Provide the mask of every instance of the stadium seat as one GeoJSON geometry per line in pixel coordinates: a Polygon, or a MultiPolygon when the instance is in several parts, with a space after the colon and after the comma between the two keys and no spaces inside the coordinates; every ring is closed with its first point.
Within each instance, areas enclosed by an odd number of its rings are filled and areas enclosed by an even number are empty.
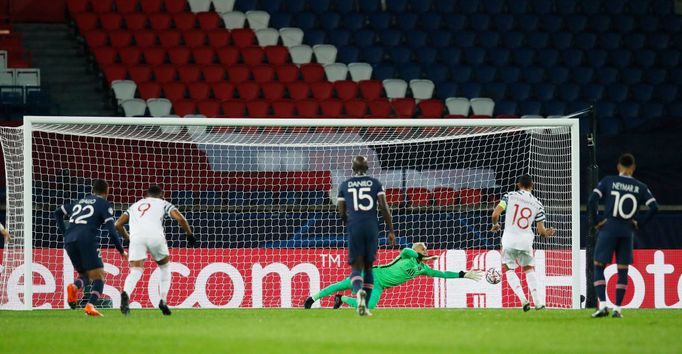
{"type": "Polygon", "coordinates": [[[309,99],[302,99],[294,101],[295,106],[299,117],[310,118],[315,118],[319,116],[319,104],[317,100],[309,99]]]}
{"type": "MultiPolygon", "coordinates": [[[[128,73],[133,81],[138,82],[143,82],[150,81],[152,77],[152,71],[150,66],[146,65],[137,65],[128,67],[128,73]]],[[[122,67],[125,68],[125,66],[122,67]]],[[[105,72],[106,74],[106,69],[105,72]]]]}
{"type": "Polygon", "coordinates": [[[222,64],[226,66],[230,66],[235,65],[239,61],[240,55],[239,49],[235,47],[222,47],[217,50],[218,61],[222,64]]]}
{"type": "Polygon", "coordinates": [[[426,77],[435,79],[440,80],[436,86],[439,86],[439,84],[446,83],[449,81],[450,75],[449,67],[443,64],[437,64],[429,64],[425,66],[427,67],[422,66],[426,77]]]}
{"type": "Polygon", "coordinates": [[[273,82],[268,82],[261,84],[261,88],[263,93],[264,98],[268,100],[278,100],[284,97],[285,88],[284,84],[276,81],[271,81],[273,82]]]}
{"type": "Polygon", "coordinates": [[[445,108],[443,101],[438,99],[426,99],[418,102],[418,108],[420,112],[419,117],[422,118],[439,118],[443,117],[444,108],[445,108]]]}
{"type": "Polygon", "coordinates": [[[482,194],[483,196],[482,190],[473,188],[464,188],[459,191],[459,205],[479,205],[482,200],[482,194]]]}
{"type": "Polygon", "coordinates": [[[358,94],[358,88],[357,83],[351,80],[340,80],[333,82],[333,86],[336,93],[336,97],[342,100],[346,100],[355,99],[358,94]]]}
{"type": "Polygon", "coordinates": [[[320,103],[321,117],[330,118],[342,118],[343,103],[341,100],[332,98],[321,100],[320,103]]]}
{"type": "Polygon", "coordinates": [[[435,187],[433,190],[433,200],[435,206],[453,206],[457,204],[458,192],[454,188],[448,187],[435,187]]]}
{"type": "Polygon", "coordinates": [[[287,91],[291,99],[298,100],[302,100],[311,97],[311,93],[309,84],[303,81],[293,81],[286,84],[287,91]]]}
{"type": "Polygon", "coordinates": [[[126,117],[144,116],[146,111],[146,104],[144,100],[140,99],[129,99],[121,102],[121,106],[126,117]]]}
{"type": "Polygon", "coordinates": [[[180,81],[185,82],[192,82],[200,80],[201,73],[201,69],[199,65],[189,64],[187,65],[182,65],[177,68],[178,74],[180,81]]]}
{"type": "Polygon", "coordinates": [[[150,81],[146,82],[141,82],[137,84],[137,88],[140,96],[142,99],[147,100],[151,98],[156,98],[161,97],[161,86],[155,82],[150,81]]]}
{"type": "Polygon", "coordinates": [[[210,10],[211,0],[188,0],[189,7],[191,12],[195,13],[206,12],[210,10]]]}
{"type": "Polygon", "coordinates": [[[350,74],[352,80],[358,82],[365,80],[370,80],[372,75],[372,66],[366,63],[360,63],[354,62],[356,63],[348,63],[348,70],[350,74]]]}
{"type": "Polygon", "coordinates": [[[269,102],[265,100],[250,100],[246,102],[246,110],[249,117],[256,118],[262,118],[269,117],[270,115],[271,106],[269,102]]]}
{"type": "Polygon", "coordinates": [[[165,117],[169,116],[172,108],[172,104],[168,99],[162,98],[151,98],[146,101],[147,106],[152,117],[165,117]]]}
{"type": "Polygon", "coordinates": [[[259,46],[263,47],[270,46],[277,46],[279,39],[279,33],[276,29],[272,28],[262,28],[264,29],[259,29],[255,31],[255,35],[259,46]]]}
{"type": "Polygon", "coordinates": [[[305,31],[305,43],[312,46],[325,43],[326,39],[327,32],[320,30],[313,30],[309,29],[305,31]]]}
{"type": "Polygon", "coordinates": [[[306,45],[296,45],[288,48],[292,59],[292,63],[299,65],[303,64],[310,63],[312,58],[313,50],[310,46],[306,45]]]}
{"type": "Polygon", "coordinates": [[[243,12],[237,11],[231,11],[229,12],[222,12],[221,17],[226,29],[231,30],[239,28],[244,28],[246,21],[246,16],[243,12]]]}
{"type": "Polygon", "coordinates": [[[418,79],[420,80],[412,80],[408,83],[412,92],[412,96],[417,100],[421,100],[428,99],[432,98],[435,86],[431,80],[418,79]]]}
{"type": "Polygon", "coordinates": [[[387,79],[382,82],[385,92],[386,90],[386,95],[389,99],[400,98],[405,97],[407,90],[408,84],[404,80],[398,79],[387,79]]]}
{"type": "Polygon", "coordinates": [[[540,84],[533,85],[532,89],[534,98],[541,101],[548,101],[554,99],[555,95],[555,89],[556,85],[549,83],[538,83],[540,84]]]}
{"type": "Polygon", "coordinates": [[[335,63],[336,59],[337,51],[336,47],[332,45],[322,44],[318,44],[313,47],[313,51],[316,59],[316,62],[322,64],[330,64],[335,63]]]}
{"type": "Polygon", "coordinates": [[[416,103],[414,99],[407,97],[401,98],[396,98],[391,101],[391,104],[396,117],[401,118],[413,118],[416,113],[416,103]]]}
{"type": "Polygon", "coordinates": [[[470,101],[472,112],[472,117],[477,118],[489,118],[493,116],[494,109],[495,103],[492,99],[488,98],[472,98],[470,101]]]}
{"type": "Polygon", "coordinates": [[[132,32],[125,30],[117,30],[115,31],[109,32],[109,38],[110,46],[115,48],[119,48],[126,47],[130,46],[132,42],[132,32]]]}
{"type": "Polygon", "coordinates": [[[286,47],[292,47],[297,46],[302,44],[303,39],[304,35],[303,31],[299,28],[291,27],[280,28],[279,32],[282,42],[286,47]]]}
{"type": "Polygon", "coordinates": [[[442,99],[444,99],[450,97],[454,97],[457,91],[457,84],[452,82],[439,82],[436,86],[436,96],[442,99]]]}
{"type": "Polygon", "coordinates": [[[275,67],[276,77],[277,75],[277,80],[281,82],[286,83],[292,82],[298,80],[299,76],[299,69],[297,65],[291,64],[282,64],[284,65],[279,65],[275,67]]]}
{"type": "Polygon", "coordinates": [[[244,47],[240,50],[243,62],[247,65],[251,66],[258,65],[264,62],[265,56],[263,48],[259,46],[247,46],[249,47],[244,47]]]}
{"type": "Polygon", "coordinates": [[[518,118],[517,111],[517,102],[509,100],[501,100],[499,101],[495,101],[495,118],[518,118]]]}
{"type": "Polygon", "coordinates": [[[244,101],[240,100],[235,100],[230,99],[221,101],[221,106],[223,113],[223,117],[234,118],[241,118],[245,117],[246,113],[246,105],[244,101]]]}
{"type": "Polygon", "coordinates": [[[470,100],[466,98],[460,97],[450,97],[446,99],[445,103],[449,114],[445,117],[450,118],[464,118],[469,116],[470,106],[470,100]]]}
{"type": "Polygon", "coordinates": [[[432,204],[432,200],[433,196],[431,192],[428,188],[420,187],[413,187],[411,188],[407,188],[406,192],[408,201],[410,205],[414,207],[429,206],[432,204]]]}
{"type": "Polygon", "coordinates": [[[231,35],[235,46],[241,48],[256,45],[256,40],[254,32],[250,29],[242,28],[231,30],[231,35]]]}
{"type": "Polygon", "coordinates": [[[129,66],[139,64],[141,61],[142,55],[142,51],[137,47],[126,47],[118,49],[118,55],[120,59],[122,64],[129,66]]]}
{"type": "Polygon", "coordinates": [[[367,104],[364,100],[356,99],[345,100],[344,103],[345,117],[352,118],[364,118],[367,114],[367,104]]]}
{"type": "Polygon", "coordinates": [[[269,25],[270,15],[269,13],[264,11],[253,10],[251,11],[247,11],[245,15],[248,22],[250,28],[254,31],[260,29],[268,28],[269,25]]]}
{"type": "Polygon", "coordinates": [[[359,56],[362,61],[372,64],[377,64],[382,62],[384,57],[384,48],[380,47],[367,47],[362,49],[359,56]]]}
{"type": "Polygon", "coordinates": [[[382,82],[377,80],[363,80],[358,82],[358,88],[362,97],[368,101],[370,101],[378,99],[382,96],[383,88],[382,82]]]}
{"type": "Polygon", "coordinates": [[[220,111],[221,105],[220,101],[207,99],[197,102],[197,109],[200,114],[206,117],[220,117],[220,111]]]}
{"type": "Polygon", "coordinates": [[[304,81],[310,83],[321,81],[325,79],[325,74],[323,66],[319,64],[315,63],[308,63],[300,66],[301,75],[304,81]]]}
{"type": "Polygon", "coordinates": [[[230,12],[234,10],[234,8],[235,0],[212,0],[213,5],[216,12],[221,13],[230,12]]]}
{"type": "Polygon", "coordinates": [[[252,81],[244,81],[240,82],[236,85],[236,89],[240,99],[247,101],[254,100],[260,96],[260,86],[256,83],[252,81]]]}
{"type": "Polygon", "coordinates": [[[189,93],[189,97],[195,101],[199,101],[208,100],[210,92],[210,87],[207,83],[203,82],[191,82],[187,84],[187,89],[189,93]]]}
{"type": "Polygon", "coordinates": [[[402,204],[403,204],[404,198],[403,191],[399,188],[387,188],[385,191],[387,204],[391,206],[398,206],[402,204]]]}
{"type": "MultiPolygon", "coordinates": [[[[107,82],[112,82],[115,80],[125,80],[127,77],[127,70],[126,66],[117,64],[112,64],[103,67],[104,76],[107,82]]],[[[14,85],[13,81],[4,84],[0,84],[0,86],[9,86],[14,85]]],[[[132,80],[136,82],[141,82],[137,80],[131,76],[132,80]]]]}
{"type": "Polygon", "coordinates": [[[368,117],[373,118],[388,118],[392,116],[391,112],[392,108],[391,103],[387,99],[383,98],[378,98],[374,100],[368,101],[368,107],[369,113],[368,117]]]}
{"type": "Polygon", "coordinates": [[[118,101],[119,105],[122,101],[132,99],[134,98],[137,87],[136,83],[132,81],[128,80],[115,80],[111,82],[111,87],[114,92],[114,96],[118,101]]]}
{"type": "Polygon", "coordinates": [[[251,72],[253,77],[253,80],[258,83],[264,83],[269,82],[274,80],[275,71],[273,66],[264,64],[259,64],[261,65],[256,65],[251,68],[251,72]]]}
{"type": "Polygon", "coordinates": [[[190,30],[195,28],[197,23],[197,18],[195,14],[191,13],[176,13],[172,16],[172,20],[175,28],[179,30],[184,31],[190,30]]]}
{"type": "Polygon", "coordinates": [[[218,65],[206,65],[201,68],[203,79],[208,83],[218,82],[225,79],[225,70],[222,66],[218,65]]]}
{"type": "Polygon", "coordinates": [[[232,82],[225,81],[221,81],[210,84],[211,90],[213,93],[213,97],[218,100],[222,101],[234,98],[235,87],[232,82]]]}
{"type": "Polygon", "coordinates": [[[530,97],[532,88],[528,83],[519,82],[517,83],[510,84],[509,91],[511,98],[517,101],[521,101],[526,100],[530,97]]]}
{"type": "Polygon", "coordinates": [[[332,98],[333,90],[333,84],[327,81],[318,80],[310,83],[311,92],[314,98],[320,101],[325,100],[332,98]]]}
{"type": "Polygon", "coordinates": [[[346,64],[340,63],[334,63],[330,64],[327,64],[324,66],[326,77],[328,81],[333,82],[341,80],[346,80],[348,73],[348,68],[346,64]]]}
{"type": "Polygon", "coordinates": [[[276,100],[271,103],[273,111],[273,116],[280,118],[292,118],[296,116],[295,109],[295,105],[292,101],[288,100],[276,100]]]}
{"type": "Polygon", "coordinates": [[[171,64],[178,65],[184,65],[189,63],[192,52],[189,48],[181,46],[171,48],[167,50],[169,60],[171,64]]]}

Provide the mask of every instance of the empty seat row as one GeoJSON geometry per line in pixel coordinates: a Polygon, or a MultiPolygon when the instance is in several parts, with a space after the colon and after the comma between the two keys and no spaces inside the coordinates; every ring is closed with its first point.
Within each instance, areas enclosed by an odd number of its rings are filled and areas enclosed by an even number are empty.
{"type": "Polygon", "coordinates": [[[482,189],[470,188],[458,189],[447,187],[436,187],[432,190],[422,187],[414,187],[403,190],[399,188],[386,188],[386,196],[388,204],[395,206],[405,204],[415,207],[438,206],[472,205],[476,205],[484,202],[484,195],[482,189]]]}
{"type": "Polygon", "coordinates": [[[183,12],[174,14],[160,13],[148,14],[137,13],[123,14],[115,13],[95,14],[86,12],[74,15],[73,20],[80,31],[87,31],[99,28],[110,31],[122,29],[137,30],[149,28],[156,30],[163,30],[171,28],[186,30],[197,28],[208,30],[223,27],[220,16],[213,12],[208,12],[196,14],[183,12]]]}
{"type": "Polygon", "coordinates": [[[278,45],[279,39],[279,32],[273,29],[267,29],[257,30],[255,33],[248,29],[237,29],[232,31],[220,28],[211,30],[195,29],[184,30],[172,29],[154,31],[145,29],[133,31],[129,30],[116,30],[112,31],[98,30],[86,31],[83,36],[87,45],[91,47],[110,46],[118,48],[133,45],[143,48],[154,46],[161,46],[167,48],[181,45],[191,47],[208,45],[215,48],[230,46],[244,47],[256,44],[262,47],[278,45]]]}
{"type": "Polygon", "coordinates": [[[121,13],[131,13],[135,12],[154,13],[163,11],[171,13],[182,13],[190,10],[193,12],[206,12],[212,7],[219,12],[233,11],[235,0],[133,0],[66,0],[67,10],[72,14],[87,12],[102,13],[106,13],[114,11],[121,13]]]}
{"type": "Polygon", "coordinates": [[[0,86],[41,86],[40,75],[40,69],[0,69],[0,86]]]}

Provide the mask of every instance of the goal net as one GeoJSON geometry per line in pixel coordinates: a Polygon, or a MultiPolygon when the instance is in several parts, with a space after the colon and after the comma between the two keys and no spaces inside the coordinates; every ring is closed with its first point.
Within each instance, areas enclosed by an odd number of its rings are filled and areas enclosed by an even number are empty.
{"type": "MultiPolygon", "coordinates": [[[[75,276],[51,213],[61,205],[89,193],[93,178],[110,182],[110,200],[117,216],[142,196],[152,183],[162,186],[166,199],[174,203],[190,222],[200,243],[190,248],[176,223],[167,221],[165,226],[171,257],[172,284],[167,303],[175,307],[301,307],[306,297],[348,276],[346,231],[335,209],[338,184],[351,176],[351,158],[357,155],[368,156],[371,174],[383,183],[392,210],[398,245],[389,248],[382,221],[377,264],[388,263],[404,248],[421,241],[440,259],[426,263],[435,270],[452,270],[501,268],[500,233],[490,233],[490,214],[504,193],[515,189],[515,179],[526,172],[536,180],[534,193],[544,204],[547,216],[546,224],[557,229],[555,237],[535,239],[534,250],[540,293],[550,308],[575,308],[579,307],[577,120],[285,120],[26,117],[23,128],[0,128],[7,179],[7,224],[14,238],[3,247],[0,271],[0,306],[5,309],[66,308],[65,287],[75,276]],[[32,275],[27,283],[24,274],[28,268],[32,275]]],[[[421,276],[383,292],[378,307],[517,307],[521,304],[503,279],[501,284],[421,276]]],[[[128,266],[109,242],[106,231],[100,231],[101,251],[107,275],[102,307],[117,307],[128,266]]],[[[159,273],[153,261],[147,260],[144,276],[131,296],[131,308],[150,308],[159,302],[159,273]]],[[[333,297],[316,302],[316,306],[331,307],[333,297]]],[[[518,270],[527,295],[524,275],[518,270]]]]}

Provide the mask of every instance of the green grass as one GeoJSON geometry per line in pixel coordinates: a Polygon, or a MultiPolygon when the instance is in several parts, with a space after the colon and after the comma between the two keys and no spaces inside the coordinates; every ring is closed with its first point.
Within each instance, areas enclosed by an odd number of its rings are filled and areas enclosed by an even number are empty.
{"type": "Polygon", "coordinates": [[[588,311],[548,311],[523,313],[519,310],[485,310],[481,309],[453,310],[432,309],[424,310],[378,309],[372,318],[360,318],[350,310],[254,309],[236,310],[175,310],[171,317],[164,317],[156,310],[134,310],[127,319],[116,310],[106,310],[104,318],[88,318],[80,311],[57,310],[24,312],[0,311],[0,353],[169,353],[411,353],[585,353],[590,352],[613,353],[682,353],[682,310],[625,310],[623,319],[590,319],[588,311]]]}

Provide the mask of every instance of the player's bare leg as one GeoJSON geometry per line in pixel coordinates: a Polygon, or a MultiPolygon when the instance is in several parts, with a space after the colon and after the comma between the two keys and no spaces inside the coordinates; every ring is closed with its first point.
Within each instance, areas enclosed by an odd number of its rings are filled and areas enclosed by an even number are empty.
{"type": "Polygon", "coordinates": [[[120,310],[123,315],[128,315],[130,311],[129,302],[130,296],[134,290],[137,283],[142,276],[144,264],[144,260],[135,260],[129,262],[129,273],[125,280],[123,292],[121,294],[121,301],[120,310]]]}
{"type": "Polygon", "coordinates": [[[74,310],[77,306],[78,298],[78,293],[80,289],[84,288],[85,285],[89,284],[90,281],[86,272],[79,272],[79,277],[72,283],[67,286],[67,302],[70,308],[74,310]]]}
{"type": "Polygon", "coordinates": [[[95,268],[97,269],[88,270],[87,274],[92,283],[90,299],[86,305],[85,310],[85,315],[99,317],[104,316],[95,308],[95,302],[101,297],[103,289],[104,283],[104,268],[95,268]]]}
{"type": "Polygon", "coordinates": [[[159,268],[161,272],[160,283],[160,291],[161,299],[159,303],[159,308],[165,316],[171,315],[171,311],[166,302],[167,300],[167,295],[169,291],[171,282],[171,278],[169,262],[169,257],[167,256],[157,262],[159,268]]]}
{"type": "Polygon", "coordinates": [[[596,318],[603,317],[607,317],[609,313],[608,307],[606,306],[605,295],[605,289],[606,283],[603,275],[605,264],[594,260],[595,272],[595,279],[594,286],[596,291],[599,298],[599,309],[590,316],[596,318]]]}
{"type": "Polygon", "coordinates": [[[534,267],[532,266],[524,266],[523,269],[526,274],[526,281],[532,297],[534,305],[536,310],[540,310],[545,309],[545,305],[543,300],[540,297],[537,292],[537,278],[535,274],[534,267]]]}
{"type": "Polygon", "coordinates": [[[527,299],[523,291],[520,280],[516,274],[515,270],[509,269],[506,264],[502,264],[502,272],[506,275],[508,283],[521,302],[523,307],[523,311],[526,312],[530,310],[530,303],[527,299]]]}

